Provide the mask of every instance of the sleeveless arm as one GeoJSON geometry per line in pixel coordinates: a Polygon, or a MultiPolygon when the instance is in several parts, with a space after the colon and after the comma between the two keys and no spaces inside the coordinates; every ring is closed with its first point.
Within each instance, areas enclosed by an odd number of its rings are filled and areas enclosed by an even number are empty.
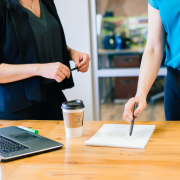
{"type": "Polygon", "coordinates": [[[159,10],[159,6],[157,0],[148,0],[148,3],[154,8],[158,10],[159,10]]]}

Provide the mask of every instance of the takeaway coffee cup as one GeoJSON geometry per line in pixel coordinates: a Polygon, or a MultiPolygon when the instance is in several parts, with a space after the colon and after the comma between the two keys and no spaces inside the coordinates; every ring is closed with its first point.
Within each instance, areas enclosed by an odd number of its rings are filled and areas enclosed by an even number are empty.
{"type": "Polygon", "coordinates": [[[72,101],[67,101],[63,103],[61,107],[63,112],[64,122],[66,134],[67,137],[73,138],[82,136],[82,130],[84,114],[84,110],[85,106],[84,107],[83,101],[79,100],[74,100],[72,101]]]}

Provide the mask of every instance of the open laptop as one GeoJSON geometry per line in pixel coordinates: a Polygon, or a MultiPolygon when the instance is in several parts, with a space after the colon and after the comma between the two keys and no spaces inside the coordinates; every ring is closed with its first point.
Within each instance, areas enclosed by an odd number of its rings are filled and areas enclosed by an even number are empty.
{"type": "Polygon", "coordinates": [[[0,128],[0,151],[1,157],[0,157],[2,162],[5,162],[33,155],[53,150],[62,148],[63,144],[57,142],[41,136],[22,129],[14,126],[4,128],[0,128]]]}

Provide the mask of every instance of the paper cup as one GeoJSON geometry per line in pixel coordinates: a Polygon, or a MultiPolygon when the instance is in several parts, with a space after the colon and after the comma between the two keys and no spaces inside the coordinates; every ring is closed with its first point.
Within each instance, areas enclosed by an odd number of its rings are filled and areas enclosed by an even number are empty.
{"type": "Polygon", "coordinates": [[[82,131],[84,116],[84,105],[82,101],[78,100],[73,100],[75,101],[64,102],[61,108],[62,108],[64,120],[65,129],[66,133],[66,136],[72,138],[81,137],[82,135],[82,131]]]}

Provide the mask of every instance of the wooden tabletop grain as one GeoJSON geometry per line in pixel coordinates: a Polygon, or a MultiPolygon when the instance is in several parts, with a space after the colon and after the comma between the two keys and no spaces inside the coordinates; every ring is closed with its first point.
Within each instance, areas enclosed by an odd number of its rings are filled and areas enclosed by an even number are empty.
{"type": "Polygon", "coordinates": [[[2,171],[2,180],[71,180],[146,180],[180,180],[180,122],[152,122],[136,122],[136,124],[152,125],[156,125],[156,128],[149,142],[144,150],[140,149],[111,148],[109,147],[92,147],[84,145],[85,141],[95,134],[100,127],[104,124],[125,124],[125,122],[119,121],[115,121],[111,122],[107,121],[99,122],[93,121],[84,123],[83,132],[83,136],[79,138],[70,139],[65,136],[64,122],[55,121],[0,121],[0,128],[10,126],[17,126],[21,125],[27,127],[39,130],[40,135],[53,139],[64,144],[63,149],[34,156],[6,163],[0,163],[0,175],[2,171]]]}

